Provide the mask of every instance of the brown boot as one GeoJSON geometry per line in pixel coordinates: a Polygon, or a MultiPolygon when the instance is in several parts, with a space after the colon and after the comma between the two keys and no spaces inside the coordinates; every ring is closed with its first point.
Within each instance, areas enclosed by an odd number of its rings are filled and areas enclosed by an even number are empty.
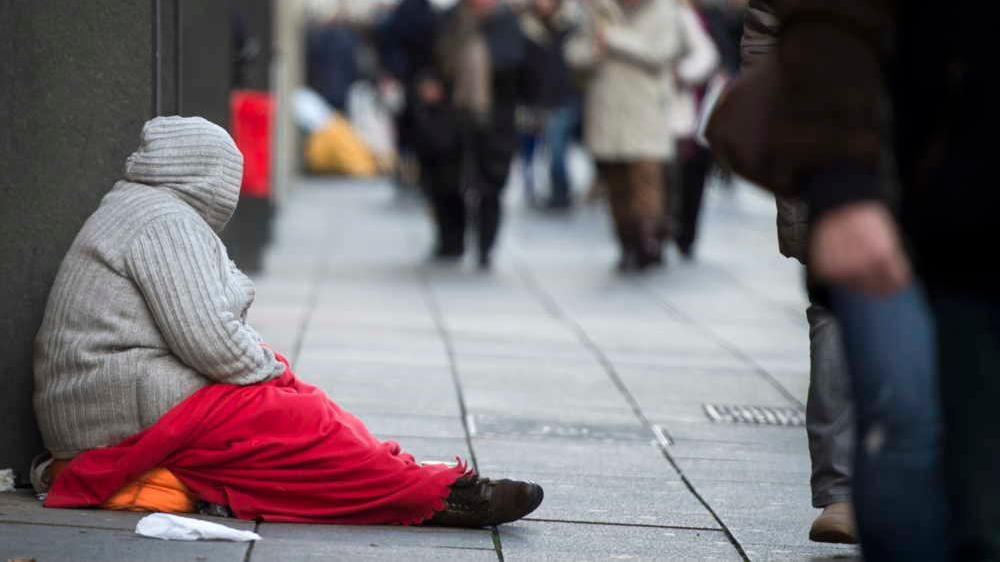
{"type": "Polygon", "coordinates": [[[852,504],[848,502],[839,502],[827,505],[813,523],[809,535],[810,540],[815,542],[849,544],[857,544],[857,532],[852,504]]]}
{"type": "Polygon", "coordinates": [[[459,478],[452,486],[452,491],[445,501],[445,508],[427,522],[432,525],[475,528],[498,525],[520,519],[534,511],[541,503],[544,495],[541,487],[534,483],[509,480],[492,480],[472,475],[459,478]]]}

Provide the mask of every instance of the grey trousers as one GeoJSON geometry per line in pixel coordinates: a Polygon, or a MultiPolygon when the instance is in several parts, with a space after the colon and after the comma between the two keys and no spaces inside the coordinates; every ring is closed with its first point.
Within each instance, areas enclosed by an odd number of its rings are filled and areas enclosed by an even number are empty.
{"type": "Polygon", "coordinates": [[[821,508],[836,502],[850,501],[850,471],[852,463],[853,425],[850,386],[839,328],[829,309],[811,303],[806,313],[810,329],[810,382],[806,412],[806,422],[812,470],[811,481],[813,507],[821,508]]]}

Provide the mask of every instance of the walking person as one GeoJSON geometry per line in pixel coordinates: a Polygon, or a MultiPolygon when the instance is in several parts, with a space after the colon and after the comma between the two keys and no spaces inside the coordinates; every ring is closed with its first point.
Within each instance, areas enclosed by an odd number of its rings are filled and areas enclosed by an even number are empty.
{"type": "Polygon", "coordinates": [[[433,193],[431,200],[438,231],[437,256],[448,259],[462,257],[468,214],[474,215],[478,237],[478,264],[481,269],[489,269],[502,218],[501,195],[507,181],[518,138],[514,115],[521,97],[523,70],[526,55],[525,42],[516,16],[509,7],[495,0],[464,0],[443,15],[438,25],[434,74],[440,78],[443,94],[456,115],[460,137],[460,152],[454,160],[462,165],[451,169],[449,180],[425,187],[433,193]],[[473,206],[467,214],[467,202],[473,206]]]}
{"type": "Polygon", "coordinates": [[[579,123],[580,99],[572,74],[565,57],[565,44],[575,29],[575,23],[565,13],[563,0],[532,0],[520,19],[522,30],[526,38],[526,55],[525,76],[522,82],[524,102],[523,112],[528,130],[523,134],[521,152],[525,186],[531,202],[534,197],[533,160],[541,139],[548,153],[549,161],[548,172],[550,191],[545,207],[552,210],[563,210],[572,207],[569,175],[567,165],[567,155],[572,136],[579,123]]]}
{"type": "MultiPolygon", "coordinates": [[[[823,510],[810,527],[810,540],[821,542],[857,543],[857,533],[851,499],[851,472],[854,427],[849,378],[840,330],[836,319],[830,310],[811,295],[806,314],[809,327],[810,351],[810,382],[806,407],[806,423],[812,472],[810,480],[813,506],[823,510]]],[[[742,44],[742,61],[744,71],[750,71],[764,63],[764,58],[776,56],[779,33],[778,20],[769,2],[752,2],[747,9],[742,44]]],[[[779,195],[776,199],[778,240],[781,253],[805,265],[808,260],[808,206],[801,197],[779,195]]]]}
{"type": "Polygon", "coordinates": [[[144,125],[139,149],[128,158],[123,181],[117,182],[82,228],[61,264],[36,341],[34,408],[46,446],[61,465],[44,503],[49,507],[136,508],[128,491],[154,481],[166,487],[171,511],[194,511],[194,499],[221,506],[243,520],[349,524],[432,524],[477,527],[512,521],[534,510],[542,500],[542,488],[530,483],[479,478],[464,465],[420,464],[396,443],[378,441],[361,421],[293,373],[287,360],[264,343],[245,319],[254,298],[253,283],[229,260],[219,235],[237,206],[243,158],[226,131],[200,118],[158,117],[144,125]]]}
{"type": "Polygon", "coordinates": [[[1000,422],[991,414],[1000,395],[1000,295],[1000,268],[984,256],[999,242],[993,218],[999,197],[981,183],[992,171],[992,158],[981,140],[992,133],[992,103],[988,96],[989,53],[971,39],[986,36],[988,20],[969,17],[963,6],[885,1],[832,3],[804,1],[769,3],[780,28],[775,57],[734,81],[710,119],[708,136],[736,171],[781,194],[800,194],[809,205],[809,272],[822,286],[842,327],[852,381],[857,430],[853,487],[861,543],[866,560],[1000,560],[1000,492],[995,481],[1000,469],[1000,422]],[[896,157],[895,182],[885,182],[886,144],[896,157]]]}
{"type": "Polygon", "coordinates": [[[681,52],[678,11],[675,0],[595,0],[589,4],[585,24],[569,41],[566,51],[568,62],[583,77],[585,142],[597,162],[598,172],[608,189],[610,208],[621,253],[618,269],[625,271],[659,265],[663,263],[663,245],[666,234],[663,164],[673,153],[667,110],[669,93],[663,85],[681,52]]]}
{"type": "Polygon", "coordinates": [[[706,180],[713,163],[710,150],[696,142],[697,118],[709,81],[716,76],[720,63],[720,52],[708,30],[713,21],[702,13],[700,0],[681,0],[680,5],[680,18],[685,54],[678,64],[674,75],[668,78],[668,87],[676,81],[676,93],[670,106],[670,124],[677,146],[675,162],[667,167],[668,172],[676,166],[679,172],[679,189],[671,190],[674,208],[668,210],[672,213],[673,237],[682,256],[688,259],[693,258],[706,180]]]}

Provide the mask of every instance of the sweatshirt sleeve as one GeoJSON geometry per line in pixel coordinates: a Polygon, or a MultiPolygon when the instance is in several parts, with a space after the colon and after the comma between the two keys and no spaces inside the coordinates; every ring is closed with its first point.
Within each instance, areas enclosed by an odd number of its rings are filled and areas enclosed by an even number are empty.
{"type": "Polygon", "coordinates": [[[147,225],[143,232],[133,241],[125,258],[125,267],[141,291],[156,323],[171,351],[183,362],[205,376],[217,382],[244,385],[265,381],[281,374],[283,367],[276,359],[272,351],[262,346],[256,333],[246,325],[241,317],[233,312],[245,294],[228,272],[229,262],[219,241],[207,226],[192,218],[171,216],[147,225]]]}

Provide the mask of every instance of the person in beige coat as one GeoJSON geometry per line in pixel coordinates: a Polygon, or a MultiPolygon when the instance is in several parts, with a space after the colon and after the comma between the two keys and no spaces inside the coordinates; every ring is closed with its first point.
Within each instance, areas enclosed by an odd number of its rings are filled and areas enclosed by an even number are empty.
{"type": "Polygon", "coordinates": [[[619,269],[643,268],[662,263],[664,205],[663,164],[673,153],[668,111],[671,96],[670,79],[675,62],[682,53],[678,7],[675,0],[593,0],[588,6],[585,24],[566,46],[567,61],[580,75],[585,95],[584,108],[585,142],[597,162],[599,174],[609,190],[610,207],[622,254],[619,269]]]}

